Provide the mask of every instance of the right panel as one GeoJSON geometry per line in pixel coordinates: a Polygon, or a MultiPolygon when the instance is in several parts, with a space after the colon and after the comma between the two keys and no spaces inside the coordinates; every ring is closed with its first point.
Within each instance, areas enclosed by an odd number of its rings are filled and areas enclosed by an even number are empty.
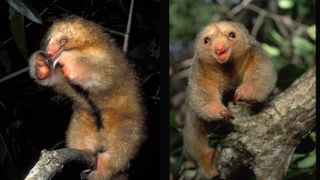
{"type": "Polygon", "coordinates": [[[182,1],[169,1],[170,42],[169,61],[170,69],[170,179],[197,179],[201,178],[244,179],[316,179],[316,150],[315,146],[316,134],[316,119],[315,46],[316,31],[315,20],[314,1],[303,2],[282,0],[278,1],[182,1]]]}

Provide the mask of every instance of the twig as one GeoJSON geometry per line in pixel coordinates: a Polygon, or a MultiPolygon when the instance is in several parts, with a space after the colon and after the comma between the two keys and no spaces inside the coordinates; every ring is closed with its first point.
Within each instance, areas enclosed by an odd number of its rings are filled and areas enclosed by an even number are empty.
{"type": "Polygon", "coordinates": [[[189,76],[191,72],[190,73],[190,69],[187,68],[187,69],[182,70],[177,73],[173,76],[172,76],[171,80],[174,82],[177,82],[184,78],[188,78],[188,76],[189,76]]]}
{"type": "Polygon", "coordinates": [[[15,77],[23,73],[28,71],[29,69],[29,67],[25,67],[25,68],[19,70],[4,77],[0,79],[0,83],[1,83],[7,80],[15,77]]]}
{"type": "Polygon", "coordinates": [[[238,5],[231,10],[228,14],[229,17],[233,17],[234,16],[238,13],[245,7],[253,1],[251,0],[245,0],[241,2],[242,3],[238,5]]]}
{"type": "Polygon", "coordinates": [[[117,31],[104,27],[103,28],[104,30],[109,33],[119,35],[125,37],[125,33],[117,31]]]}
{"type": "Polygon", "coordinates": [[[252,27],[251,35],[256,38],[256,36],[258,32],[258,31],[262,24],[265,16],[265,12],[264,14],[263,12],[259,14],[259,16],[256,21],[253,28],[252,27]]]}
{"type": "Polygon", "coordinates": [[[288,37],[289,34],[287,30],[283,24],[284,23],[280,23],[282,22],[278,19],[274,19],[275,23],[277,26],[279,30],[283,36],[288,37]]]}
{"type": "Polygon", "coordinates": [[[148,81],[155,75],[160,75],[160,72],[158,71],[153,73],[149,75],[147,75],[149,76],[143,79],[141,84],[143,85],[148,81]]]}
{"type": "Polygon", "coordinates": [[[128,47],[129,39],[129,35],[131,27],[132,17],[134,2],[134,0],[131,0],[130,8],[129,13],[127,25],[126,30],[124,42],[123,49],[123,50],[126,54],[128,47]]]}
{"type": "MultiPolygon", "coordinates": [[[[307,26],[296,21],[286,16],[279,15],[265,10],[257,6],[252,4],[249,4],[243,8],[251,10],[259,14],[264,13],[266,17],[273,19],[275,21],[279,21],[287,25],[291,25],[307,27],[307,26]]],[[[285,36],[285,33],[284,34],[285,36]]]]}
{"type": "Polygon", "coordinates": [[[65,12],[69,14],[74,14],[72,12],[54,3],[52,3],[53,6],[60,10],[65,12]]]}
{"type": "MultiPolygon", "coordinates": [[[[306,31],[307,30],[307,26],[296,21],[291,18],[273,13],[265,10],[253,4],[251,4],[252,0],[243,0],[242,3],[233,8],[228,14],[228,17],[232,17],[234,16],[241,11],[241,10],[246,9],[253,11],[259,14],[259,16],[267,17],[273,20],[279,29],[280,33],[285,37],[289,36],[289,33],[285,26],[293,26],[291,25],[298,26],[300,29],[301,27],[303,31],[306,31]]],[[[252,34],[254,35],[257,33],[254,31],[252,31],[252,34]]]]}

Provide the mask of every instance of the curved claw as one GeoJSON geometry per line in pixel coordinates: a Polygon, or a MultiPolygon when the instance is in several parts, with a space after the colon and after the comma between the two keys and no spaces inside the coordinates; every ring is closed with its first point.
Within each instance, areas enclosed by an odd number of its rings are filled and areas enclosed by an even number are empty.
{"type": "Polygon", "coordinates": [[[234,118],[231,113],[227,110],[221,110],[220,113],[221,116],[228,119],[234,119],[234,118]]]}
{"type": "Polygon", "coordinates": [[[52,59],[50,55],[49,55],[43,51],[40,51],[39,54],[43,56],[47,65],[52,69],[55,69],[56,65],[59,63],[60,59],[55,59],[57,60],[52,59]]]}
{"type": "Polygon", "coordinates": [[[242,95],[238,92],[237,92],[234,97],[233,99],[233,103],[235,106],[242,97],[242,95]]]}
{"type": "Polygon", "coordinates": [[[40,51],[39,53],[42,57],[43,55],[43,59],[44,58],[47,65],[51,67],[52,65],[52,64],[50,56],[47,55],[44,51],[40,51]]]}
{"type": "Polygon", "coordinates": [[[93,169],[85,169],[87,170],[83,170],[80,174],[80,179],[87,179],[88,177],[88,176],[92,170],[93,169]]]}

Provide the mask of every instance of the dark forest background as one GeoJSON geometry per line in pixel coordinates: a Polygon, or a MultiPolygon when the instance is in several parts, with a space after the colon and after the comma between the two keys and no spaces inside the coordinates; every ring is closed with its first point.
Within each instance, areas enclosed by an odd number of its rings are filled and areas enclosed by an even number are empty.
{"type": "MultiPolygon", "coordinates": [[[[72,112],[71,101],[65,97],[55,93],[51,89],[38,85],[29,76],[27,69],[29,55],[38,50],[41,39],[54,20],[74,14],[95,22],[104,27],[105,31],[110,33],[121,49],[122,48],[129,14],[130,0],[53,0],[9,0],[0,2],[0,20],[1,24],[0,43],[0,179],[7,179],[12,180],[23,179],[38,159],[42,149],[58,149],[64,147],[64,136],[72,112]]],[[[160,110],[159,106],[160,98],[160,71],[159,67],[160,49],[159,27],[160,19],[160,2],[156,0],[150,1],[135,1],[132,16],[132,22],[127,57],[139,76],[147,113],[148,137],[136,159],[132,162],[130,172],[130,179],[152,178],[159,175],[159,162],[154,160],[159,155],[160,149],[159,141],[160,137],[159,118],[160,110]]],[[[65,170],[56,179],[65,179],[65,170]]],[[[77,175],[72,174],[68,179],[76,179],[77,175]]]]}

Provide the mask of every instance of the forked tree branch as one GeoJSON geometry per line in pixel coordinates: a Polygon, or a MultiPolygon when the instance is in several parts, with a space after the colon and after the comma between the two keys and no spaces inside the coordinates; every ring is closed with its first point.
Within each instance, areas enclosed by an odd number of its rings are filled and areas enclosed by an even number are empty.
{"type": "Polygon", "coordinates": [[[91,169],[95,166],[96,162],[96,160],[93,154],[81,150],[75,149],[71,149],[66,148],[62,149],[50,151],[44,150],[41,151],[41,156],[37,163],[36,164],[31,170],[25,179],[26,180],[48,180],[50,179],[59,172],[61,171],[65,164],[69,162],[74,161],[78,162],[82,164],[87,168],[85,169],[91,169]]]}

